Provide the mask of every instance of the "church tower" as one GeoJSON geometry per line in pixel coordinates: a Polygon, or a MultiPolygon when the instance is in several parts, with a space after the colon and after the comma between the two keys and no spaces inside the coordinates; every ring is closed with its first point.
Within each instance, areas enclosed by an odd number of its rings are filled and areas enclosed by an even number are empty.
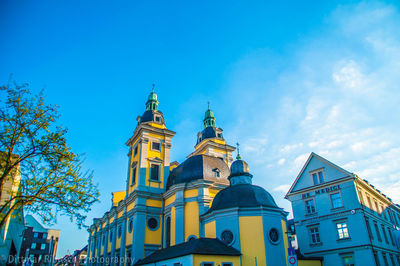
{"type": "Polygon", "coordinates": [[[169,174],[170,159],[171,139],[176,133],[166,128],[163,113],[158,110],[158,102],[156,93],[153,90],[150,94],[146,103],[146,110],[143,115],[137,117],[137,126],[131,138],[125,143],[129,148],[128,158],[129,156],[128,174],[126,192],[128,196],[136,190],[157,193],[164,193],[166,180],[169,174]]]}
{"type": "Polygon", "coordinates": [[[227,145],[222,133],[222,129],[216,126],[216,120],[213,112],[208,105],[203,121],[203,130],[197,134],[197,142],[195,146],[195,151],[188,156],[188,158],[192,156],[202,154],[206,155],[213,156],[223,159],[229,167],[233,161],[232,152],[236,149],[228,144],[227,145]]]}
{"type": "Polygon", "coordinates": [[[137,125],[132,137],[125,143],[129,148],[128,158],[129,156],[128,172],[126,184],[126,218],[127,224],[126,229],[126,245],[131,245],[131,253],[124,256],[132,258],[133,262],[141,259],[162,246],[162,231],[163,195],[169,173],[170,161],[171,139],[176,133],[167,129],[164,120],[163,114],[158,108],[157,94],[153,90],[148,97],[146,104],[146,109],[142,116],[137,116],[137,125]]]}

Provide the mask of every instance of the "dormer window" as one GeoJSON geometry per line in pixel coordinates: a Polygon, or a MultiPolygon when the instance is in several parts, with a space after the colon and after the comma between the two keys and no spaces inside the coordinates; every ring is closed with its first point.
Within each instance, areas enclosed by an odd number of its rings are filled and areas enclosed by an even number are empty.
{"type": "Polygon", "coordinates": [[[155,116],[155,121],[157,122],[161,122],[161,117],[159,116],[155,116]]]}
{"type": "Polygon", "coordinates": [[[212,170],[214,172],[214,176],[217,178],[221,177],[220,176],[220,170],[217,168],[216,168],[212,170]]]}
{"type": "Polygon", "coordinates": [[[217,136],[218,138],[222,138],[222,134],[220,133],[218,133],[217,136]]]}
{"type": "Polygon", "coordinates": [[[318,171],[311,172],[312,177],[314,185],[316,185],[320,184],[324,182],[323,172],[322,170],[318,170],[318,171]]]}
{"type": "Polygon", "coordinates": [[[152,150],[161,151],[161,146],[159,142],[152,142],[152,150]]]}

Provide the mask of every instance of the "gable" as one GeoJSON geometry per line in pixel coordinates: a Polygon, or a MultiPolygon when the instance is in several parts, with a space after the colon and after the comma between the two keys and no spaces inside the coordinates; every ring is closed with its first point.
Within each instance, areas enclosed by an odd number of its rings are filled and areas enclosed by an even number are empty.
{"type": "Polygon", "coordinates": [[[315,185],[314,184],[312,174],[316,172],[322,171],[323,175],[324,183],[329,182],[345,177],[352,175],[351,173],[340,167],[334,164],[322,157],[314,153],[311,153],[307,161],[300,172],[289,191],[287,195],[296,191],[304,189],[315,185]]]}

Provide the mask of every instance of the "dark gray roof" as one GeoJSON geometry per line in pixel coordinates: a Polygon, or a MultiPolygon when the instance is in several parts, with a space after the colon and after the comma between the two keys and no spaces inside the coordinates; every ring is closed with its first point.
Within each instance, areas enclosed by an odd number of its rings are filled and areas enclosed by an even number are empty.
{"type": "Polygon", "coordinates": [[[215,255],[241,256],[241,253],[233,247],[228,246],[221,241],[217,239],[211,238],[200,238],[198,239],[193,239],[189,241],[173,246],[156,251],[149,256],[143,259],[138,261],[135,265],[142,265],[156,262],[168,259],[184,256],[192,254],[215,255]]]}
{"type": "MultiPolygon", "coordinates": [[[[221,133],[221,137],[217,137],[217,129],[218,128],[209,126],[204,129],[203,130],[201,133],[201,139],[199,139],[197,140],[197,144],[201,142],[202,140],[210,138],[218,138],[223,139],[223,136],[221,131],[220,135],[221,133]]],[[[223,131],[220,129],[218,130],[220,130],[223,131]]]]}
{"type": "Polygon", "coordinates": [[[163,113],[160,111],[148,110],[143,113],[143,114],[140,118],[140,123],[145,122],[150,122],[155,121],[154,117],[156,113],[157,114],[161,116],[161,120],[160,123],[165,124],[163,116],[163,113]]]}
{"type": "Polygon", "coordinates": [[[220,191],[215,197],[210,208],[207,213],[218,210],[236,207],[255,207],[262,206],[275,208],[279,208],[275,202],[273,198],[264,188],[257,186],[249,184],[239,184],[237,185],[230,186],[220,191]]]}
{"type": "Polygon", "coordinates": [[[184,162],[170,172],[167,182],[167,189],[175,184],[184,183],[190,182],[198,179],[213,180],[213,181],[220,180],[226,180],[230,173],[228,165],[220,158],[212,156],[204,155],[194,155],[185,160],[184,162]],[[215,177],[215,172],[217,168],[221,176],[218,178],[215,177]]]}

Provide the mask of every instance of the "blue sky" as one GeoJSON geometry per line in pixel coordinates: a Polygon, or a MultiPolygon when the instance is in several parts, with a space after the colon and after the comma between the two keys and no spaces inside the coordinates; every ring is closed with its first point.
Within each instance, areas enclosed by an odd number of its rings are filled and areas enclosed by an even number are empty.
{"type": "MultiPolygon", "coordinates": [[[[143,113],[146,99],[154,82],[168,128],[177,132],[173,140],[172,159],[182,162],[193,149],[198,131],[202,129],[202,119],[209,100],[217,119],[217,125],[223,128],[225,137],[230,144],[241,143],[243,157],[249,164],[254,177],[253,182],[266,188],[281,206],[290,211],[290,205],[283,197],[307,158],[312,151],[370,181],[397,202],[400,202],[400,166],[397,161],[400,156],[399,122],[400,118],[400,10],[397,2],[319,1],[179,1],[87,1],[83,2],[59,1],[2,1],[0,5],[0,83],[6,83],[11,72],[16,81],[30,83],[35,92],[45,87],[48,102],[59,105],[62,117],[60,122],[69,128],[68,141],[75,151],[86,155],[86,167],[94,170],[101,193],[101,203],[95,205],[88,215],[90,224],[92,218],[101,216],[111,206],[111,191],[124,190],[128,150],[124,143],[132,134],[136,124],[136,117],[143,113]]],[[[58,256],[62,256],[85,245],[88,235],[85,230],[79,230],[64,217],[60,217],[54,228],[62,228],[58,256]]]]}

